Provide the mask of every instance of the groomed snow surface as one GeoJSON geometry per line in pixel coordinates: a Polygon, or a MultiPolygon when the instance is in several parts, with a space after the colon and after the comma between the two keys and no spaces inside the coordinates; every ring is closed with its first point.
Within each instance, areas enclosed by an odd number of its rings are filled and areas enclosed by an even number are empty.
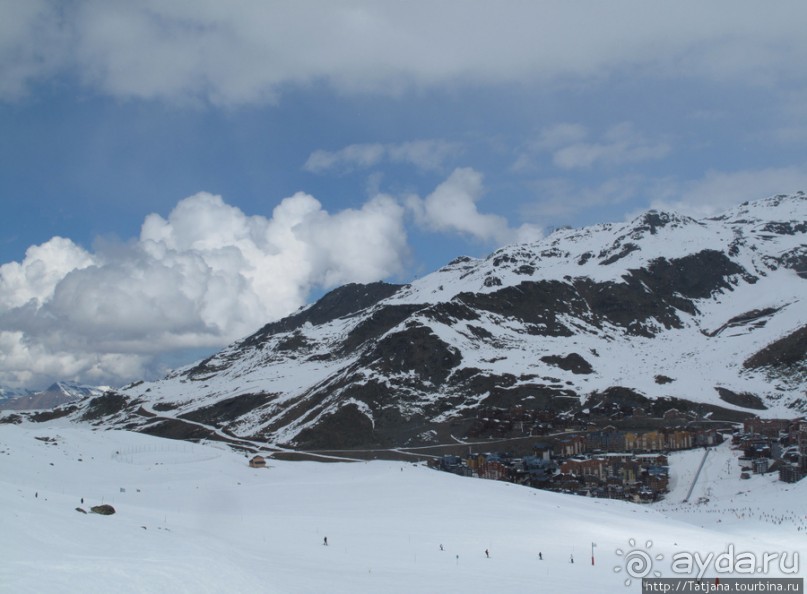
{"type": "Polygon", "coordinates": [[[762,476],[740,481],[736,455],[726,444],[711,451],[689,504],[682,503],[704,450],[672,455],[673,490],[666,502],[649,506],[555,494],[499,482],[457,477],[412,464],[382,461],[359,463],[269,462],[267,469],[249,469],[246,457],[215,445],[196,445],[119,431],[100,431],[61,424],[0,426],[0,591],[18,593],[99,592],[425,593],[524,592],[579,593],[640,592],[639,578],[625,586],[627,554],[642,549],[653,557],[653,570],[672,578],[671,559],[675,553],[721,554],[732,545],[737,553],[787,552],[787,568],[799,553],[798,573],[782,573],[775,564],[768,577],[804,577],[807,556],[807,481],[790,486],[762,476]],[[77,512],[102,503],[112,504],[118,512],[111,517],[77,512]],[[595,542],[596,565],[591,566],[591,542],[595,542]],[[693,503],[706,496],[709,503],[693,503]]]}

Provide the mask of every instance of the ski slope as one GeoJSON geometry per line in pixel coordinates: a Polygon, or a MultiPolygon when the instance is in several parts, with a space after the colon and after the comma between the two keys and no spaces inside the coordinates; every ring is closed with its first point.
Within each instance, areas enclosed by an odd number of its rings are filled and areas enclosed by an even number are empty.
{"type": "MultiPolygon", "coordinates": [[[[692,499],[711,493],[708,504],[680,504],[679,491],[690,488],[686,468],[696,468],[701,449],[673,456],[674,490],[666,502],[649,506],[555,494],[498,482],[458,477],[417,465],[382,461],[362,463],[269,462],[268,469],[249,469],[246,457],[217,445],[197,445],[122,431],[103,431],[58,422],[41,425],[0,425],[0,593],[238,592],[297,593],[529,592],[600,593],[639,592],[639,579],[626,586],[625,558],[615,552],[630,549],[630,540],[662,557],[652,568],[668,578],[670,557],[679,551],[722,552],[730,544],[744,551],[806,553],[807,484],[785,485],[760,476],[743,482],[731,467],[733,453],[725,446],[709,457],[692,499]],[[76,512],[104,502],[115,506],[117,514],[109,516],[76,512]],[[762,516],[764,510],[792,513],[792,521],[777,523],[762,516]],[[732,507],[753,509],[746,518],[730,519],[732,507]],[[591,542],[595,542],[596,565],[591,566],[591,542]]],[[[806,576],[801,565],[794,577],[806,576]]]]}

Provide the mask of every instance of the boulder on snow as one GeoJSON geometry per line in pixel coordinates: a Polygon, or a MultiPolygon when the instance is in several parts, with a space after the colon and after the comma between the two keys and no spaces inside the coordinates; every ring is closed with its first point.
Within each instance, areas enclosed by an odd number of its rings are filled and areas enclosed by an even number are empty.
{"type": "Polygon", "coordinates": [[[104,504],[100,505],[91,507],[91,511],[94,513],[104,515],[111,515],[117,512],[114,507],[108,504],[104,504]]]}

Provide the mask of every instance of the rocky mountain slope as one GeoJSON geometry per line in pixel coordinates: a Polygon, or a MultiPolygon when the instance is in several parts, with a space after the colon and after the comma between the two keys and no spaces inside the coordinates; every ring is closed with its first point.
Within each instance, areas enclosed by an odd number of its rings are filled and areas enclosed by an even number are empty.
{"type": "Polygon", "coordinates": [[[479,411],[491,408],[605,418],[648,407],[659,413],[672,406],[701,417],[740,419],[743,415],[794,416],[807,410],[807,195],[800,193],[743,204],[719,217],[701,220],[652,210],[628,222],[558,230],[539,242],[504,247],[484,259],[458,258],[436,272],[403,286],[380,283],[344,286],[285,319],[271,323],[208,359],[174,372],[161,381],[131,385],[119,392],[90,400],[68,414],[87,420],[103,419],[150,433],[188,437],[206,428],[296,448],[383,447],[424,444],[466,437],[478,423],[479,411]]]}

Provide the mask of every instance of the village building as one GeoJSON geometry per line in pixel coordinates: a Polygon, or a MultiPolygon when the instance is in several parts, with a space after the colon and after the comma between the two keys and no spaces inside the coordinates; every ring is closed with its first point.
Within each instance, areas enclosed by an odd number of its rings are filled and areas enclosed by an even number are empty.
{"type": "Polygon", "coordinates": [[[257,455],[249,460],[249,466],[253,468],[266,468],[266,461],[264,457],[259,455],[257,455]]]}

